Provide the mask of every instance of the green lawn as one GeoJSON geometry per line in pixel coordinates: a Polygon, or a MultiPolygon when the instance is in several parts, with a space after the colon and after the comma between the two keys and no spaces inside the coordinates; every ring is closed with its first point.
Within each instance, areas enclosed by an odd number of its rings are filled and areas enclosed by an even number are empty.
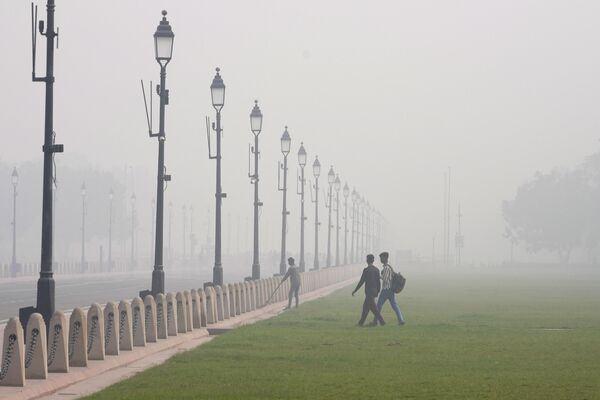
{"type": "Polygon", "coordinates": [[[452,274],[440,271],[405,271],[408,278],[406,290],[398,298],[408,323],[403,328],[394,324],[394,317],[388,305],[383,309],[388,326],[373,328],[355,328],[362,302],[362,295],[350,296],[350,287],[326,298],[305,304],[278,317],[232,331],[192,351],[176,356],[164,365],[150,370],[90,397],[94,399],[486,399],[600,399],[600,273],[591,269],[576,273],[556,271],[489,271],[475,269],[452,274]],[[545,330],[541,328],[570,328],[565,330],[545,330]]]}

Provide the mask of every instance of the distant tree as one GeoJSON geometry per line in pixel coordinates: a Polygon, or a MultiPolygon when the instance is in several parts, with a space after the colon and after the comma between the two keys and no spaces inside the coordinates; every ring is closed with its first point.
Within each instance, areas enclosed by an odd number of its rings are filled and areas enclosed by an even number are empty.
{"type": "Polygon", "coordinates": [[[533,180],[519,187],[516,196],[513,200],[503,202],[503,215],[507,223],[507,237],[525,244],[528,251],[535,252],[542,250],[555,251],[558,255],[559,261],[564,264],[568,263],[573,249],[578,246],[596,246],[600,237],[596,222],[598,218],[598,185],[593,185],[598,174],[591,174],[589,169],[583,167],[572,171],[564,170],[556,170],[548,174],[537,173],[533,180]]]}

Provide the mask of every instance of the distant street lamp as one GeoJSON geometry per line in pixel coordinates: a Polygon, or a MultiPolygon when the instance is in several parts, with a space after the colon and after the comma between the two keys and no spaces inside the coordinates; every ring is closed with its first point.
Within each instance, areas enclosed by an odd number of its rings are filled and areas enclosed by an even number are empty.
{"type": "Polygon", "coordinates": [[[84,182],[81,187],[82,209],[81,235],[81,273],[85,272],[86,268],[85,249],[85,227],[86,205],[86,186],[84,182]]]}
{"type": "Polygon", "coordinates": [[[317,155],[313,164],[313,175],[315,179],[314,190],[315,188],[315,198],[311,199],[315,205],[315,234],[314,267],[315,271],[319,269],[319,213],[318,215],[319,207],[319,184],[318,182],[320,174],[321,169],[321,165],[318,159],[317,155]]]}
{"type": "Polygon", "coordinates": [[[11,274],[12,277],[16,277],[18,269],[17,261],[16,256],[16,201],[17,197],[18,173],[16,167],[14,167],[11,177],[11,181],[13,186],[13,210],[12,233],[12,251],[11,274]]]}
{"type": "Polygon", "coordinates": [[[340,196],[341,182],[338,175],[335,180],[334,184],[334,188],[336,193],[336,252],[335,265],[339,267],[340,261],[340,251],[339,247],[340,237],[339,212],[340,204],[340,196]]]}
{"type": "Polygon", "coordinates": [[[291,148],[291,139],[286,126],[281,138],[281,151],[283,155],[283,165],[279,164],[278,167],[278,189],[283,192],[282,211],[282,225],[281,248],[280,270],[280,274],[283,275],[286,273],[286,244],[287,222],[287,217],[288,213],[287,206],[287,158],[291,148]],[[280,186],[279,178],[281,170],[283,170],[283,187],[280,186]]]}
{"type": "MultiPolygon", "coordinates": [[[[160,66],[160,85],[156,88],[160,99],[159,118],[159,133],[153,133],[149,123],[149,137],[157,137],[159,146],[158,151],[158,155],[156,207],[156,218],[154,252],[154,265],[152,275],[151,291],[140,291],[140,295],[143,299],[147,294],[151,294],[155,296],[159,293],[165,293],[165,278],[163,261],[164,211],[164,200],[165,182],[171,181],[171,176],[166,174],[165,161],[165,142],[166,138],[165,125],[165,108],[169,103],[169,90],[166,89],[166,68],[172,58],[174,39],[174,34],[170,25],[166,17],[168,11],[162,10],[162,18],[154,34],[155,54],[155,58],[160,66]]],[[[133,242],[132,244],[132,263],[133,261],[133,242]]]]}
{"type": "Polygon", "coordinates": [[[351,237],[351,245],[350,258],[352,262],[357,262],[357,249],[355,246],[355,233],[357,226],[356,222],[357,218],[356,208],[358,195],[355,189],[353,189],[351,194],[352,202],[352,214],[351,237]]]}
{"type": "Polygon", "coordinates": [[[326,266],[331,268],[331,239],[332,217],[332,197],[333,187],[335,180],[336,176],[332,166],[331,166],[328,174],[328,178],[329,190],[327,198],[328,202],[327,207],[329,209],[328,214],[328,232],[327,249],[326,266]]]}
{"type": "Polygon", "coordinates": [[[305,245],[304,241],[305,237],[305,203],[304,205],[305,198],[305,173],[304,169],[306,165],[307,161],[307,154],[302,142],[298,152],[298,162],[301,171],[298,179],[300,186],[300,190],[296,192],[301,196],[301,200],[300,227],[300,247],[299,268],[300,272],[305,272],[305,245]]]}
{"type": "Polygon", "coordinates": [[[187,210],[186,205],[182,205],[182,224],[183,232],[182,230],[183,235],[182,239],[183,247],[183,254],[182,263],[185,267],[187,254],[186,250],[187,242],[186,235],[187,229],[186,231],[187,217],[187,210]]]}
{"type": "Polygon", "coordinates": [[[113,209],[113,201],[114,195],[112,187],[109,192],[109,213],[108,236],[108,271],[112,271],[113,267],[112,254],[112,231],[113,209]]]}
{"type": "Polygon", "coordinates": [[[213,123],[212,129],[216,132],[216,155],[212,156],[210,152],[210,136],[208,136],[209,142],[209,159],[216,159],[216,191],[215,195],[216,199],[215,216],[215,258],[213,270],[213,285],[223,285],[223,272],[221,254],[222,243],[221,238],[222,227],[221,222],[221,211],[222,199],[226,197],[226,194],[222,192],[221,181],[221,139],[222,135],[221,120],[221,111],[224,105],[225,91],[225,86],[221,77],[219,68],[216,68],[216,74],[210,87],[211,91],[212,104],[216,111],[216,125],[213,123]]]}
{"type": "Polygon", "coordinates": [[[344,265],[348,264],[347,244],[348,234],[348,197],[350,193],[349,188],[346,182],[343,189],[344,201],[344,265]]]}
{"type": "Polygon", "coordinates": [[[135,220],[136,216],[135,211],[136,196],[133,192],[130,199],[131,203],[131,270],[135,270],[135,220]]]}
{"type": "Polygon", "coordinates": [[[254,174],[249,173],[249,177],[254,187],[254,199],[253,206],[254,210],[253,233],[253,251],[252,274],[252,279],[256,280],[260,279],[260,263],[259,259],[260,255],[259,250],[259,208],[262,204],[259,199],[259,153],[259,135],[262,130],[263,115],[258,105],[258,101],[256,100],[250,115],[251,130],[254,136],[254,147],[250,149],[250,152],[254,154],[254,174]]]}

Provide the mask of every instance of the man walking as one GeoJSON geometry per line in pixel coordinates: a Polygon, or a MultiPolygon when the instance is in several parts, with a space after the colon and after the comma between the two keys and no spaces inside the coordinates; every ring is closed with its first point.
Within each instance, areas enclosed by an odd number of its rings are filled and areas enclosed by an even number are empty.
{"type": "Polygon", "coordinates": [[[292,299],[294,296],[295,298],[296,309],[299,304],[299,292],[301,279],[300,278],[300,274],[298,269],[295,265],[295,261],[293,257],[289,257],[288,260],[289,267],[286,273],[281,282],[283,283],[289,276],[290,280],[290,288],[288,296],[288,306],[284,309],[291,309],[292,299]]]}
{"type": "Polygon", "coordinates": [[[368,326],[377,326],[377,321],[381,325],[386,325],[375,303],[375,299],[379,293],[381,286],[379,270],[373,265],[374,261],[374,256],[370,253],[367,257],[367,262],[368,266],[364,269],[359,282],[357,286],[352,293],[353,297],[363,284],[365,285],[365,301],[364,299],[362,314],[358,326],[362,327],[370,311],[374,314],[375,320],[368,326]]]}
{"type": "Polygon", "coordinates": [[[394,271],[388,263],[389,259],[389,252],[382,252],[380,255],[380,260],[383,266],[381,274],[382,284],[382,289],[377,302],[377,308],[380,313],[383,306],[387,300],[390,304],[397,317],[399,325],[404,325],[405,323],[402,313],[396,301],[395,294],[392,288],[392,279],[394,271]]]}

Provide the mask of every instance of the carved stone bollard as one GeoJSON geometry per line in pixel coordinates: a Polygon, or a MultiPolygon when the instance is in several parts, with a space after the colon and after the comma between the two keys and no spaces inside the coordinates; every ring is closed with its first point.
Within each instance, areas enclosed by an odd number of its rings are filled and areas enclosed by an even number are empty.
{"type": "Polygon", "coordinates": [[[177,336],[178,329],[177,318],[178,311],[177,308],[177,302],[174,294],[170,292],[166,295],[167,311],[167,330],[168,336],[177,336]]]}
{"type": "Polygon", "coordinates": [[[145,325],[146,343],[153,343],[157,341],[157,317],[156,304],[152,295],[147,295],[144,300],[145,318],[145,325]]]}
{"type": "Polygon", "coordinates": [[[146,346],[145,319],[145,315],[144,304],[140,297],[136,297],[131,301],[132,321],[132,326],[133,346],[142,347],[146,346]]]}
{"type": "Polygon", "coordinates": [[[194,329],[198,329],[202,327],[201,318],[202,320],[201,313],[201,306],[200,299],[196,290],[192,289],[190,293],[192,317],[192,326],[194,329]]]}
{"type": "Polygon", "coordinates": [[[118,310],[119,312],[119,349],[122,350],[128,351],[133,349],[132,320],[130,304],[123,300],[119,304],[118,310]]]}
{"type": "Polygon", "coordinates": [[[47,355],[46,326],[40,313],[35,313],[30,316],[27,324],[26,333],[27,340],[25,354],[25,369],[26,379],[46,379],[48,374],[47,363],[47,355]]]}
{"type": "Polygon", "coordinates": [[[158,339],[168,339],[167,322],[167,311],[166,298],[162,293],[158,293],[156,297],[156,314],[157,318],[156,319],[157,335],[158,339]]]}
{"type": "Polygon", "coordinates": [[[88,337],[87,342],[87,352],[89,360],[104,360],[105,355],[104,324],[104,316],[100,305],[93,303],[87,313],[88,337]]]}
{"type": "Polygon", "coordinates": [[[244,282],[243,282],[235,284],[237,285],[237,291],[239,300],[238,305],[239,303],[239,313],[242,314],[246,312],[246,297],[245,290],[246,292],[246,287],[244,282]]]}
{"type": "Polygon", "coordinates": [[[186,299],[184,295],[180,292],[176,293],[177,307],[177,333],[187,333],[187,312],[186,299]]]}
{"type": "Polygon", "coordinates": [[[47,363],[48,367],[48,372],[57,373],[65,373],[69,372],[68,352],[68,336],[67,321],[66,317],[62,311],[56,311],[52,317],[49,324],[48,353],[47,363]]]}
{"type": "Polygon", "coordinates": [[[230,298],[229,287],[227,284],[223,284],[222,288],[223,310],[223,318],[225,319],[229,319],[230,317],[230,298]]]}
{"type": "Polygon", "coordinates": [[[87,321],[84,312],[79,308],[75,308],[70,316],[69,325],[69,365],[72,367],[86,367],[88,359],[87,354],[87,321]]]}
{"type": "Polygon", "coordinates": [[[221,287],[222,286],[215,286],[214,290],[216,294],[215,298],[216,308],[217,320],[219,321],[223,321],[224,317],[224,312],[223,291],[221,287]]]}
{"type": "Polygon", "coordinates": [[[7,323],[4,330],[2,359],[0,366],[0,386],[17,386],[22,387],[25,383],[25,374],[24,339],[22,326],[17,318],[11,318],[7,323]]]}
{"type": "Polygon", "coordinates": [[[227,285],[228,290],[229,306],[229,314],[231,318],[235,317],[236,315],[236,310],[237,306],[236,299],[236,294],[235,287],[232,283],[227,285]]]}
{"type": "Polygon", "coordinates": [[[215,309],[216,311],[216,295],[213,287],[207,287],[205,293],[206,297],[207,319],[207,324],[213,324],[217,321],[216,314],[215,309]]]}
{"type": "Polygon", "coordinates": [[[188,292],[187,290],[183,292],[183,295],[186,301],[186,323],[187,321],[186,327],[188,332],[192,331],[193,329],[193,304],[192,297],[189,291],[188,292]]]}
{"type": "Polygon", "coordinates": [[[245,283],[244,281],[246,300],[246,311],[248,312],[253,310],[252,297],[253,297],[252,293],[252,282],[250,281],[246,281],[245,283]]]}
{"type": "Polygon", "coordinates": [[[201,288],[197,289],[199,304],[199,308],[201,320],[201,325],[202,327],[206,327],[208,322],[207,320],[208,314],[207,316],[208,311],[207,309],[206,292],[201,288]]]}
{"type": "Polygon", "coordinates": [[[104,309],[104,320],[105,330],[104,328],[105,336],[105,355],[119,355],[119,337],[118,314],[119,316],[117,305],[113,302],[108,302],[104,309]]]}

